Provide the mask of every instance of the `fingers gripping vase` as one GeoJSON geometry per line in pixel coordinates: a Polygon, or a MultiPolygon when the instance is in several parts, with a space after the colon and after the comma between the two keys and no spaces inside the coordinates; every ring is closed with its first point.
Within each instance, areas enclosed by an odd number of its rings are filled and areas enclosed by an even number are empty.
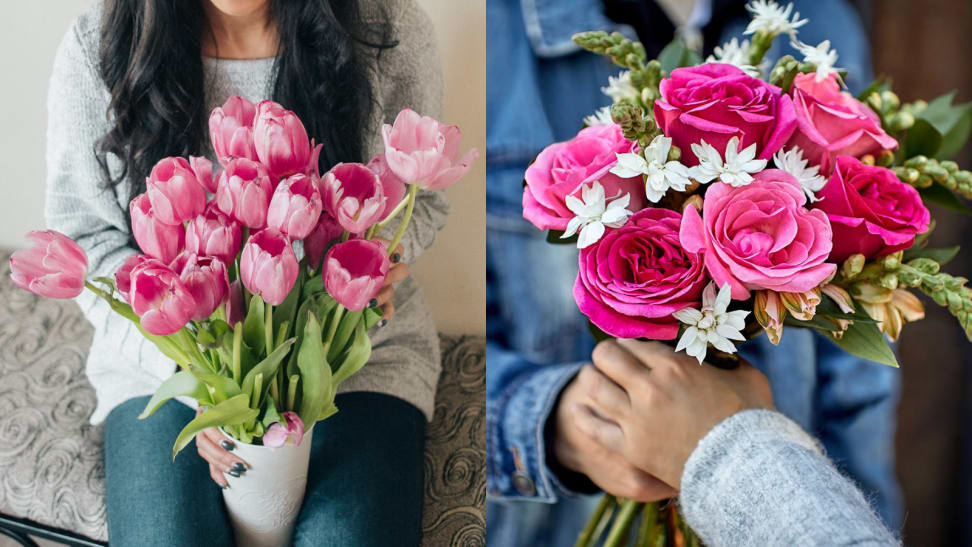
{"type": "Polygon", "coordinates": [[[250,465],[247,471],[237,479],[225,474],[229,487],[222,491],[228,515],[234,530],[236,545],[240,547],[283,547],[291,544],[296,520],[304,497],[313,431],[313,427],[305,432],[302,442],[297,446],[288,443],[284,447],[273,449],[262,446],[235,442],[237,448],[232,452],[250,465]]]}

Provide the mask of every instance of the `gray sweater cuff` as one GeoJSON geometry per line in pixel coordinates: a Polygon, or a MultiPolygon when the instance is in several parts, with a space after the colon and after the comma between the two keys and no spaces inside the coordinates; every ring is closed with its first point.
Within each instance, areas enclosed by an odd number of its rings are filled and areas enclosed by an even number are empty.
{"type": "Polygon", "coordinates": [[[824,455],[819,443],[793,422],[778,412],[767,410],[748,410],[736,414],[717,425],[700,442],[686,463],[681,482],[680,505],[684,517],[706,544],[717,546],[750,545],[899,545],[897,539],[887,530],[855,485],[840,473],[824,455]]]}

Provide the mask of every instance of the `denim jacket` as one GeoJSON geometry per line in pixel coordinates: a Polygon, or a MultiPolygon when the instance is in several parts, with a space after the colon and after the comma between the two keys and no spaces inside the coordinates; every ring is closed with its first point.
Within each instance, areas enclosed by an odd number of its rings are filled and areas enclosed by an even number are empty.
{"type": "MultiPolygon", "coordinates": [[[[573,33],[594,29],[618,31],[634,38],[634,31],[605,17],[602,0],[487,0],[487,446],[488,538],[494,545],[557,544],[572,540],[586,518],[586,509],[571,514],[557,507],[583,498],[583,493],[568,488],[548,463],[544,429],[561,390],[590,358],[594,342],[569,290],[577,273],[577,250],[571,245],[549,245],[541,232],[521,218],[523,171],[544,146],[573,137],[584,116],[611,102],[599,89],[620,70],[604,58],[581,51],[571,40],[573,33]]],[[[777,408],[820,439],[837,465],[856,481],[891,528],[900,526],[901,498],[894,475],[894,415],[898,393],[898,371],[847,355],[827,340],[806,330],[788,329],[776,348],[763,337],[746,344],[741,351],[769,377],[777,408]]],[[[797,10],[811,21],[799,31],[801,40],[814,44],[829,38],[841,56],[838,65],[852,71],[851,86],[865,84],[870,73],[868,46],[857,17],[842,0],[795,1],[797,10]]],[[[746,20],[722,21],[724,38],[740,35],[746,20]]],[[[789,53],[779,40],[770,55],[789,53]]]]}

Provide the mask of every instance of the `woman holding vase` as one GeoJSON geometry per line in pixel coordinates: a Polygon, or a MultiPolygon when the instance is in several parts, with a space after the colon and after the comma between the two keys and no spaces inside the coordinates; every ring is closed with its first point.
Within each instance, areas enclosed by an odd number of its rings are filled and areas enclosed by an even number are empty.
{"type": "MultiPolygon", "coordinates": [[[[439,115],[442,75],[429,19],[413,1],[159,0],[103,0],[78,18],[62,41],[55,60],[49,95],[47,225],[79,242],[90,259],[91,276],[110,276],[136,249],[130,225],[129,201],[142,192],[153,162],[165,156],[205,156],[218,161],[209,145],[208,113],[235,94],[255,102],[270,98],[285,105],[303,119],[308,135],[323,144],[319,164],[321,173],[339,162],[363,162],[381,150],[380,126],[406,106],[426,115],[439,115]]],[[[419,543],[423,489],[422,460],[425,421],[431,418],[440,364],[436,332],[418,287],[408,277],[407,267],[433,240],[449,209],[441,194],[422,191],[385,286],[372,306],[382,306],[386,316],[372,337],[374,348],[369,365],[344,384],[335,402],[341,412],[315,426],[306,491],[294,538],[296,545],[414,545],[419,543]]],[[[197,437],[198,456],[190,450],[170,461],[171,442],[195,412],[185,405],[168,404],[145,421],[136,420],[149,397],[176,366],[103,302],[87,292],[78,301],[95,330],[86,371],[99,399],[91,423],[105,422],[105,464],[109,537],[112,545],[233,545],[218,485],[225,486],[224,472],[245,481],[247,464],[233,455],[234,442],[209,429],[197,437]]],[[[388,226],[388,240],[397,226],[388,226]]]]}

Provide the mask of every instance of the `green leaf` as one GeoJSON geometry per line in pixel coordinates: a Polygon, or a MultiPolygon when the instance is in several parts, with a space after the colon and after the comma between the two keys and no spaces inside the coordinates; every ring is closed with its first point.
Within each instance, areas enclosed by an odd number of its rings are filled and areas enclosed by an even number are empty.
{"type": "Polygon", "coordinates": [[[242,386],[242,393],[249,396],[253,395],[256,375],[262,374],[264,379],[260,394],[256,400],[260,400],[268,389],[272,379],[280,364],[287,355],[296,338],[290,338],[282,343],[269,355],[249,371],[244,378],[242,386]]]}
{"type": "Polygon", "coordinates": [[[233,379],[211,371],[203,367],[195,365],[190,365],[190,372],[194,377],[205,385],[212,398],[212,402],[216,404],[240,394],[240,386],[235,383],[233,379]]]}
{"type": "Polygon", "coordinates": [[[297,353],[297,365],[301,375],[300,386],[302,395],[298,414],[306,428],[315,422],[328,401],[333,398],[331,384],[331,369],[325,358],[324,349],[321,337],[321,327],[312,311],[307,311],[301,338],[301,344],[297,353]]]}
{"type": "Polygon", "coordinates": [[[369,330],[380,321],[383,315],[383,310],[380,308],[366,308],[363,313],[364,315],[364,321],[366,330],[369,330]]]}
{"type": "Polygon", "coordinates": [[[925,155],[938,157],[940,159],[949,159],[959,152],[967,140],[972,126],[972,103],[967,103],[956,105],[952,104],[957,91],[953,91],[932,100],[918,116],[918,121],[924,121],[933,127],[942,137],[940,148],[936,148],[936,153],[925,155]]]}
{"type": "Polygon", "coordinates": [[[265,303],[259,295],[253,295],[250,301],[249,309],[243,324],[243,339],[246,345],[257,355],[261,355],[265,349],[265,321],[264,317],[265,303]]]}
{"type": "Polygon", "coordinates": [[[904,141],[904,149],[905,159],[920,155],[924,155],[930,157],[934,157],[942,145],[943,135],[928,121],[919,117],[908,131],[904,141]]]}
{"type": "Polygon", "coordinates": [[[830,333],[824,333],[840,347],[849,353],[868,360],[895,367],[899,366],[894,353],[883,335],[874,323],[855,322],[845,330],[842,337],[838,339],[830,333]]]}
{"type": "Polygon", "coordinates": [[[267,428],[272,424],[284,421],[278,412],[276,405],[272,398],[267,399],[266,411],[263,418],[260,423],[267,428]]]}
{"type": "Polygon", "coordinates": [[[305,301],[312,297],[325,291],[322,276],[320,275],[316,275],[308,280],[303,286],[301,290],[301,300],[305,301]]]}
{"type": "Polygon", "coordinates": [[[204,384],[187,371],[178,371],[161,384],[153,395],[143,411],[137,418],[144,419],[150,416],[167,401],[178,396],[186,396],[191,397],[202,403],[211,403],[208,390],[204,384]]]}
{"type": "Polygon", "coordinates": [[[367,362],[370,357],[372,348],[371,342],[363,323],[358,323],[354,330],[354,338],[350,347],[341,356],[339,362],[340,364],[333,376],[332,382],[332,393],[335,393],[340,384],[348,378],[360,370],[367,362]]]}
{"type": "Polygon", "coordinates": [[[341,319],[329,348],[328,356],[328,360],[333,367],[337,358],[344,350],[354,332],[356,327],[362,320],[363,312],[355,312],[347,311],[341,319]]]}
{"type": "Polygon", "coordinates": [[[682,39],[676,38],[665,47],[658,56],[658,60],[663,70],[669,74],[675,69],[680,67],[693,66],[701,63],[701,58],[698,53],[688,47],[682,39]]]}
{"type": "Polygon", "coordinates": [[[823,314],[818,314],[808,320],[798,320],[788,314],[784,319],[784,325],[792,327],[803,328],[810,328],[824,332],[830,332],[838,329],[838,325],[832,321],[828,320],[823,314]]]}
{"type": "Polygon", "coordinates": [[[554,244],[576,244],[579,235],[575,233],[575,234],[567,238],[560,237],[564,234],[564,231],[556,230],[551,229],[547,231],[546,238],[546,242],[554,244]]]}
{"type": "Polygon", "coordinates": [[[964,203],[951,191],[938,184],[933,184],[932,186],[918,190],[921,196],[923,201],[932,203],[940,206],[946,209],[965,214],[972,214],[972,210],[964,203]]]}
{"type": "Polygon", "coordinates": [[[206,410],[186,425],[179,434],[173,448],[172,455],[173,461],[177,454],[190,443],[197,433],[207,428],[240,424],[255,419],[259,412],[249,408],[249,398],[243,393],[206,410]]]}
{"type": "Polygon", "coordinates": [[[954,247],[940,248],[910,249],[906,251],[903,256],[902,262],[906,262],[918,258],[928,258],[933,260],[941,265],[945,265],[953,259],[960,250],[960,246],[952,246],[954,247]]]}
{"type": "Polygon", "coordinates": [[[875,322],[872,318],[859,308],[852,313],[846,313],[842,311],[838,305],[829,295],[821,294],[821,300],[816,309],[815,316],[821,316],[834,319],[843,319],[873,323],[875,322]]]}
{"type": "Polygon", "coordinates": [[[325,407],[322,411],[317,420],[320,421],[324,420],[338,412],[337,407],[332,400],[325,407]]]}

